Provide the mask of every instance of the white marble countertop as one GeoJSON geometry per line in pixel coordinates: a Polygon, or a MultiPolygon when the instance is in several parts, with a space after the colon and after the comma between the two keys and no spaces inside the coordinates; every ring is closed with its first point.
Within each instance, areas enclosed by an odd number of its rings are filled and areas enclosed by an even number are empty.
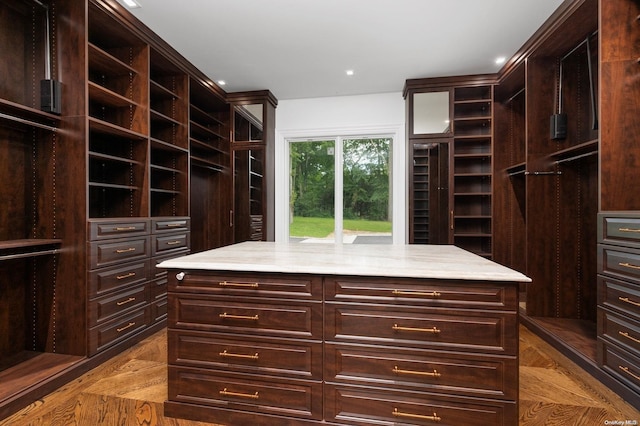
{"type": "Polygon", "coordinates": [[[531,282],[529,278],[516,271],[451,245],[424,245],[314,244],[259,242],[246,242],[163,261],[158,267],[172,269],[191,270],[294,273],[325,275],[348,275],[448,279],[498,281],[531,282]]]}

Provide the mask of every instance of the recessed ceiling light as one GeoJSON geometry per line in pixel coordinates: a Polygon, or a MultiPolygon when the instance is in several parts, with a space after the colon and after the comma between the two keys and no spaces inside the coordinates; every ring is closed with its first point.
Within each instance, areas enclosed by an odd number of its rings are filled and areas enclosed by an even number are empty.
{"type": "Polygon", "coordinates": [[[219,80],[217,83],[221,86],[222,86],[226,85],[226,81],[222,80],[219,80]]]}
{"type": "Polygon", "coordinates": [[[123,0],[126,6],[133,9],[134,8],[139,8],[142,6],[136,1],[138,0],[123,0]]]}
{"type": "Polygon", "coordinates": [[[506,57],[502,56],[497,58],[496,58],[495,62],[497,65],[501,65],[505,63],[506,61],[506,57]]]}
{"type": "Polygon", "coordinates": [[[353,76],[354,74],[354,70],[346,70],[346,75],[349,76],[353,76]]]}

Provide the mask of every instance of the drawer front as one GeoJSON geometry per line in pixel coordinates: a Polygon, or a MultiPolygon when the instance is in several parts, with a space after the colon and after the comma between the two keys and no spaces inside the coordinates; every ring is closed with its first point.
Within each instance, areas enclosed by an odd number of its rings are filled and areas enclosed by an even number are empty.
{"type": "Polygon", "coordinates": [[[293,381],[266,379],[257,376],[233,374],[216,374],[208,371],[181,367],[169,366],[168,373],[168,399],[174,402],[180,402],[260,413],[264,413],[277,415],[282,414],[292,417],[321,420],[322,416],[322,383],[310,381],[293,381]]]}
{"type": "Polygon", "coordinates": [[[387,307],[371,307],[355,305],[341,305],[327,303],[325,307],[325,340],[363,343],[422,348],[434,348],[509,355],[516,355],[518,346],[516,314],[505,314],[485,312],[480,315],[472,311],[448,310],[446,314],[422,309],[396,308],[392,311],[387,307]]]}
{"type": "Polygon", "coordinates": [[[627,385],[637,393],[640,393],[640,358],[637,357],[609,343],[601,341],[598,342],[599,350],[599,357],[601,361],[603,369],[627,385]]]}
{"type": "Polygon", "coordinates": [[[628,249],[618,247],[603,245],[598,246],[599,261],[601,265],[600,273],[621,279],[631,280],[635,282],[640,282],[640,250],[628,249]]]}
{"type": "Polygon", "coordinates": [[[342,424],[361,425],[383,424],[388,425],[398,424],[425,425],[440,424],[444,425],[487,426],[510,426],[518,424],[518,414],[516,402],[475,399],[426,393],[413,393],[370,388],[371,389],[330,385],[325,385],[325,420],[342,424]]]}
{"type": "Polygon", "coordinates": [[[176,280],[176,271],[170,271],[169,291],[178,291],[182,293],[190,293],[262,298],[267,297],[288,298],[322,300],[322,278],[318,276],[294,275],[262,275],[235,273],[225,274],[203,274],[196,272],[187,272],[182,280],[176,280]]]}
{"type": "Polygon", "coordinates": [[[634,321],[630,318],[625,318],[600,307],[598,309],[598,335],[615,343],[619,346],[633,353],[640,353],[640,322],[634,321]]]}
{"type": "Polygon", "coordinates": [[[149,311],[148,306],[144,308],[133,312],[117,319],[101,325],[90,330],[89,335],[89,355],[93,355],[106,348],[126,339],[147,327],[149,320],[149,311]]]}
{"type": "Polygon", "coordinates": [[[516,357],[504,357],[458,354],[444,354],[438,351],[394,350],[371,347],[325,344],[325,367],[326,371],[325,382],[338,382],[369,386],[422,389],[424,391],[434,391],[453,394],[514,400],[518,399],[518,362],[516,357]]]}
{"type": "Polygon", "coordinates": [[[153,255],[162,255],[168,253],[179,251],[183,251],[189,248],[190,242],[190,235],[189,231],[184,233],[166,235],[162,234],[152,236],[153,251],[153,255]]]}
{"type": "Polygon", "coordinates": [[[620,215],[620,216],[604,214],[600,214],[599,226],[600,224],[599,241],[601,242],[620,245],[640,247],[640,214],[635,214],[636,217],[620,215]]]}
{"type": "Polygon", "coordinates": [[[227,338],[218,334],[177,330],[170,329],[168,333],[169,350],[168,359],[168,364],[179,364],[187,366],[209,368],[221,370],[270,375],[280,377],[322,380],[322,344],[318,342],[296,341],[255,337],[250,338],[232,337],[227,338]]]}
{"type": "Polygon", "coordinates": [[[109,320],[115,317],[144,306],[148,303],[147,287],[145,283],[132,287],[132,288],[89,301],[89,328],[109,320]]]}
{"type": "Polygon", "coordinates": [[[89,272],[89,297],[92,298],[98,297],[115,290],[131,287],[146,281],[149,267],[149,261],[140,261],[126,264],[125,266],[112,267],[95,271],[89,272]]]}
{"type": "Polygon", "coordinates": [[[156,323],[166,319],[168,315],[168,302],[166,296],[165,298],[159,299],[152,302],[150,306],[151,310],[151,323],[156,323]]]}
{"type": "Polygon", "coordinates": [[[346,301],[359,301],[363,300],[379,303],[410,304],[423,306],[469,308],[501,310],[516,310],[518,285],[510,283],[501,285],[467,282],[458,284],[442,280],[394,279],[354,279],[350,277],[342,278],[325,278],[325,300],[346,301]]]}
{"type": "Polygon", "coordinates": [[[270,304],[251,303],[247,301],[236,301],[198,298],[174,297],[170,296],[169,322],[170,326],[197,330],[282,336],[282,337],[322,339],[322,305],[318,303],[289,303],[281,302],[270,304]]]}
{"type": "Polygon", "coordinates": [[[152,219],[152,233],[177,232],[188,232],[190,229],[190,217],[168,217],[166,218],[158,218],[152,219]]]}
{"type": "Polygon", "coordinates": [[[167,278],[160,278],[149,282],[150,292],[150,301],[152,302],[161,298],[167,298],[167,278]]]}
{"type": "Polygon", "coordinates": [[[640,321],[640,286],[635,285],[630,283],[599,275],[598,278],[598,304],[605,307],[629,316],[640,321]]]}
{"type": "Polygon", "coordinates": [[[141,219],[136,220],[128,219],[124,219],[122,220],[92,220],[87,223],[89,228],[88,232],[90,241],[116,238],[140,236],[145,235],[150,233],[149,225],[149,221],[141,219]]]}
{"type": "Polygon", "coordinates": [[[89,269],[94,269],[119,264],[125,262],[143,259],[149,256],[149,237],[114,240],[94,242],[89,244],[89,269]]]}

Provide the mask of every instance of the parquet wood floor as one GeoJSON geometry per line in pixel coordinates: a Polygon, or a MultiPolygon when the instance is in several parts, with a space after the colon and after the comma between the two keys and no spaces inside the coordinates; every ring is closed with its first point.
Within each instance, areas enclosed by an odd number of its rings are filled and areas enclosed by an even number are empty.
{"type": "MultiPolygon", "coordinates": [[[[87,426],[101,425],[108,426],[127,426],[131,425],[206,426],[211,424],[163,417],[163,402],[166,398],[166,331],[163,330],[52,393],[0,422],[0,426],[66,426],[70,425],[87,426]]],[[[625,425],[640,424],[640,413],[523,326],[520,328],[520,426],[568,426],[625,425]]]]}

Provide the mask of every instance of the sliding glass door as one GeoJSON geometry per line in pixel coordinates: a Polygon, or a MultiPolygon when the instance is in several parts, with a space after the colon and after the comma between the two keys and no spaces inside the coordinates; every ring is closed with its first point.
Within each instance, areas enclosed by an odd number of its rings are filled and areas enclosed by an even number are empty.
{"type": "Polygon", "coordinates": [[[391,177],[390,156],[392,139],[388,137],[336,138],[321,140],[302,140],[290,141],[289,240],[308,243],[322,242],[357,243],[391,243],[391,177]]]}

